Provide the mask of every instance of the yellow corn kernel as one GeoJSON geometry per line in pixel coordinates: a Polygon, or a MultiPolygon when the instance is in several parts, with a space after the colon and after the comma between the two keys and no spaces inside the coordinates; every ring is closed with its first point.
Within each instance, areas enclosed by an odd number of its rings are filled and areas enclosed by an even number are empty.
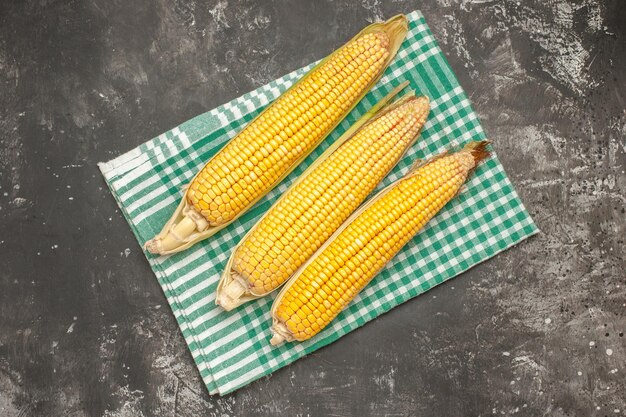
{"type": "Polygon", "coordinates": [[[218,303],[228,309],[238,305],[242,295],[263,296],[280,287],[324,243],[365,199],[394,166],[419,134],[429,112],[428,98],[411,96],[388,109],[364,126],[307,174],[278,201],[236,248],[232,257],[231,271],[226,272],[235,278],[218,291],[218,303]],[[253,278],[256,271],[265,275],[267,279],[260,283],[253,278]],[[266,261],[253,264],[250,259],[257,256],[266,261]],[[266,265],[273,265],[281,256],[280,268],[271,268],[266,265]]]}
{"type": "Polygon", "coordinates": [[[167,254],[183,250],[195,243],[212,235],[233,221],[267,193],[322,141],[378,79],[397,51],[408,29],[406,17],[399,15],[386,22],[373,24],[323,61],[261,113],[208,162],[190,183],[183,200],[170,220],[156,237],[146,243],[146,249],[152,253],[167,254]]]}
{"type": "Polygon", "coordinates": [[[488,156],[485,146],[488,142],[472,142],[460,151],[434,159],[425,165],[416,168],[365,206],[325,248],[314,255],[310,263],[283,290],[276,300],[272,309],[274,321],[272,344],[278,344],[285,340],[303,341],[313,336],[327,325],[370,281],[423,226],[455,196],[477,163],[488,156]],[[317,329],[293,326],[288,321],[294,314],[320,325],[317,329]],[[313,291],[313,297],[302,298],[301,288],[326,288],[334,280],[347,285],[336,286],[332,291],[317,289],[313,291]],[[296,297],[304,301],[298,310],[286,310],[283,300],[296,297]],[[367,268],[359,268],[364,262],[371,261],[367,268]],[[318,303],[310,302],[314,297],[318,303]]]}

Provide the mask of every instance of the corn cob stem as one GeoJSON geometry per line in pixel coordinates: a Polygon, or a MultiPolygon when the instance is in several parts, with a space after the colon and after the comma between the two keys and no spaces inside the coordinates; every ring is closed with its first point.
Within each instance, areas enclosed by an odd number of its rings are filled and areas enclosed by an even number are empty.
{"type": "Polygon", "coordinates": [[[216,298],[216,305],[221,305],[227,312],[238,306],[241,305],[241,298],[249,289],[249,285],[243,276],[235,271],[227,269],[230,272],[229,277],[230,278],[228,284],[218,287],[218,292],[216,298]]]}
{"type": "Polygon", "coordinates": [[[160,233],[145,245],[151,253],[165,254],[178,252],[216,233],[234,221],[257,202],[295,168],[341,121],[376,82],[395,55],[408,29],[406,17],[399,15],[385,22],[368,26],[344,46],[325,59],[265,110],[214,156],[192,180],[180,206],[160,233]],[[177,226],[192,211],[204,218],[206,222],[193,229],[187,220],[184,226],[174,230],[177,226]]]}
{"type": "Polygon", "coordinates": [[[276,298],[272,308],[273,323],[271,344],[275,345],[287,341],[301,341],[309,339],[327,326],[421,228],[458,193],[470,173],[480,161],[490,154],[485,148],[488,141],[470,143],[458,152],[437,157],[424,164],[414,166],[407,175],[383,190],[351,216],[301,268],[291,279],[276,298]]]}
{"type": "Polygon", "coordinates": [[[208,227],[208,222],[196,212],[192,210],[183,210],[183,216],[171,225],[168,232],[161,238],[156,238],[146,242],[145,247],[150,253],[161,254],[169,253],[182,245],[190,236],[203,231],[208,227]]]}
{"type": "Polygon", "coordinates": [[[272,327],[271,332],[272,330],[272,336],[270,340],[270,344],[274,346],[280,345],[284,342],[289,342],[295,340],[293,336],[289,330],[284,323],[279,322],[275,322],[272,327]]]}
{"type": "Polygon", "coordinates": [[[159,253],[171,250],[175,248],[181,244],[187,236],[191,235],[197,228],[196,223],[189,217],[184,217],[178,224],[174,226],[168,234],[162,240],[153,240],[146,243],[146,248],[152,253],[159,253]]]}
{"type": "Polygon", "coordinates": [[[415,97],[413,93],[407,94],[395,103],[384,107],[388,100],[407,84],[403,83],[377,104],[305,171],[244,237],[234,249],[218,286],[216,303],[229,310],[243,303],[266,295],[280,287],[358,206],[401,158],[404,153],[415,141],[428,115],[429,103],[426,97],[415,97]]]}

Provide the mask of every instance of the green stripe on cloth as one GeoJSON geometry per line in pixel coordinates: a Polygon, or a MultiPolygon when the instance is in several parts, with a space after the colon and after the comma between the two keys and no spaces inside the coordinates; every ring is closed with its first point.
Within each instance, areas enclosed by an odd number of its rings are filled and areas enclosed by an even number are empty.
{"type": "MultiPolygon", "coordinates": [[[[486,137],[477,117],[420,12],[409,13],[410,31],[397,56],[377,85],[320,146],[290,175],[251,210],[227,228],[183,253],[162,257],[146,256],[161,285],[209,392],[226,394],[276,370],[329,343],[398,305],[459,274],[530,236],[538,232],[495,155],[478,168],[467,184],[466,189],[429,223],[425,229],[411,241],[329,327],[308,342],[272,347],[269,343],[271,322],[269,312],[274,295],[249,303],[231,312],[224,312],[214,304],[216,286],[232,248],[270,206],[305,169],[362,114],[400,82],[408,80],[416,93],[430,96],[432,110],[421,138],[378,188],[378,190],[400,177],[416,158],[427,158],[448,148],[486,137]]],[[[121,156],[100,166],[108,185],[141,245],[154,236],[169,218],[182,196],[182,186],[190,180],[197,170],[248,122],[315,64],[311,64],[189,121],[121,156]]]]}

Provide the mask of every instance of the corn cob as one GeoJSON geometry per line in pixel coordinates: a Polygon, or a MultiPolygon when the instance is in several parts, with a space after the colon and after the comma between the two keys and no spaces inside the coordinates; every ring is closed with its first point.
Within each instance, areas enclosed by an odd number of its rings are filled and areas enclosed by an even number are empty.
{"type": "Polygon", "coordinates": [[[146,243],[146,247],[151,253],[165,254],[177,252],[217,232],[241,215],[277,184],[323,140],[367,92],[379,78],[397,51],[407,31],[406,16],[400,15],[384,23],[371,25],[346,44],[323,61],[279,98],[216,154],[192,180],[179,207],[159,235],[146,243]]]}
{"type": "Polygon", "coordinates": [[[416,97],[410,94],[382,111],[353,135],[339,140],[340,146],[325,158],[320,157],[314,166],[294,184],[243,239],[234,250],[218,288],[216,302],[228,311],[245,302],[268,294],[281,286],[335,231],[364,200],[367,196],[395,165],[417,137],[429,113],[428,97],[416,97]]]}
{"type": "Polygon", "coordinates": [[[275,301],[272,309],[273,323],[271,344],[276,345],[286,341],[303,341],[309,339],[327,326],[420,229],[457,194],[470,173],[480,161],[489,155],[485,148],[487,141],[471,143],[458,152],[436,158],[425,164],[414,168],[403,178],[385,189],[352,216],[313,256],[283,289],[275,301]]]}

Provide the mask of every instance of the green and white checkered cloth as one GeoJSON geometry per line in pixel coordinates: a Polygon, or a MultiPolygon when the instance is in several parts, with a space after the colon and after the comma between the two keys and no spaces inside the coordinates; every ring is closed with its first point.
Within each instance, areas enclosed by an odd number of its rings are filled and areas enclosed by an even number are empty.
{"type": "MultiPolygon", "coordinates": [[[[402,81],[408,80],[417,93],[430,97],[432,110],[420,139],[379,187],[377,191],[402,175],[416,158],[427,158],[453,146],[485,137],[476,115],[420,12],[409,13],[410,30],[395,59],[376,86],[311,156],[251,210],[220,233],[179,254],[162,257],[146,256],[161,285],[209,392],[226,394],[270,373],[335,340],[398,305],[459,274],[530,236],[538,231],[506,175],[495,155],[479,167],[469,181],[466,190],[449,204],[407,245],[330,326],[307,342],[270,346],[270,308],[274,295],[249,303],[231,312],[226,312],[215,306],[215,289],[232,248],[298,175],[369,108],[402,81]]],[[[311,64],[206,113],[192,119],[100,167],[108,185],[141,245],[158,233],[175,209],[183,194],[182,188],[204,164],[213,155],[248,122],[315,64],[311,64]]]]}

